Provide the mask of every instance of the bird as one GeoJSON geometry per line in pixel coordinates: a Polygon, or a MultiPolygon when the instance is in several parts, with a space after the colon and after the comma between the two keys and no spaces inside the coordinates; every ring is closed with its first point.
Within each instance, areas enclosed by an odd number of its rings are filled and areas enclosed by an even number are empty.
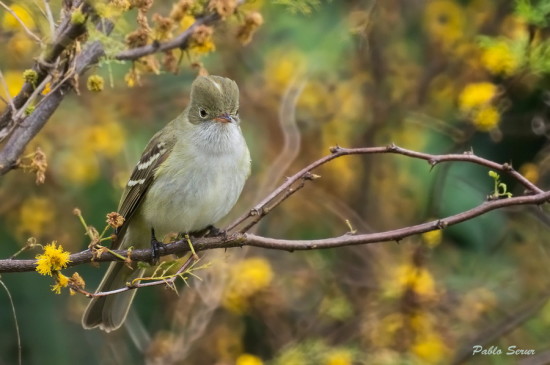
{"type": "MultiPolygon", "coordinates": [[[[197,76],[191,85],[190,100],[183,112],[153,136],[146,146],[127,183],[118,207],[118,213],[124,217],[124,224],[116,230],[116,238],[113,242],[112,249],[137,248],[148,248],[152,243],[151,232],[159,237],[172,233],[191,233],[207,229],[228,214],[239,198],[251,170],[250,153],[240,127],[239,106],[239,89],[235,81],[223,76],[197,76]]],[[[82,326],[86,329],[98,328],[107,332],[119,329],[124,322],[137,290],[130,290],[119,293],[92,298],[82,317],[82,326]]],[[[103,292],[126,287],[126,283],[143,275],[143,271],[134,262],[130,266],[122,262],[112,262],[102,280],[96,292],[103,292]]]]}

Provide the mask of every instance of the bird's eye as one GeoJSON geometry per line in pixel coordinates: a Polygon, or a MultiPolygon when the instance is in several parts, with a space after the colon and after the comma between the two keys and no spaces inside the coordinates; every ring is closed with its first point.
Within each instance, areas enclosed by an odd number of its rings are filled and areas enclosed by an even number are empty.
{"type": "Polygon", "coordinates": [[[201,118],[206,118],[208,114],[205,109],[200,108],[199,110],[199,114],[201,118]]]}

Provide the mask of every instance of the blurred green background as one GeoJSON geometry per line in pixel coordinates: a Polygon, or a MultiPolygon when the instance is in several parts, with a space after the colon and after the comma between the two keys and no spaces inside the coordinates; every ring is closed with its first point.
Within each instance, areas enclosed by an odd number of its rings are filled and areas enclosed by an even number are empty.
{"type": "MultiPolygon", "coordinates": [[[[27,154],[41,147],[49,161],[45,184],[36,185],[33,175],[16,169],[0,179],[0,258],[9,258],[33,236],[41,245],[55,241],[71,252],[85,250],[89,242],[72,208],[80,207],[88,224],[103,230],[106,214],[115,210],[124,185],[147,140],[185,107],[191,82],[199,71],[234,78],[240,87],[242,128],[252,153],[253,173],[237,206],[219,227],[240,215],[301,167],[329,153],[331,145],[350,147],[396,145],[423,152],[441,154],[471,152],[500,163],[509,162],[539,187],[547,189],[550,163],[548,157],[550,44],[548,38],[549,0],[305,1],[249,1],[215,29],[207,44],[172,54],[180,61],[174,68],[162,54],[137,63],[105,61],[87,73],[102,76],[106,84],[101,92],[88,91],[85,76],[79,80],[80,95],[69,94],[41,133],[28,145],[27,154]],[[236,35],[247,19],[264,20],[247,45],[236,35]],[[297,102],[288,101],[289,89],[302,88],[297,102]],[[296,118],[280,109],[286,99],[296,118]]],[[[140,289],[128,326],[111,334],[81,329],[80,318],[88,300],[84,296],[52,293],[53,279],[33,273],[3,274],[0,278],[12,294],[21,335],[23,364],[236,364],[240,365],[285,364],[515,364],[527,359],[546,363],[538,357],[550,353],[549,248],[547,212],[545,206],[499,210],[447,229],[390,243],[293,253],[255,249],[234,249],[204,254],[211,267],[196,273],[203,279],[179,284],[179,296],[161,287],[140,289]],[[472,345],[502,348],[501,356],[472,356],[472,345]],[[536,350],[535,357],[505,355],[509,346],[536,350]]],[[[431,170],[427,163],[395,155],[371,155],[339,158],[316,171],[322,178],[309,184],[265,218],[255,232],[263,236],[293,239],[313,239],[346,234],[349,224],[360,233],[390,230],[454,214],[481,204],[494,189],[486,168],[466,163],[441,164],[431,170]]],[[[0,66],[9,92],[14,96],[23,84],[22,71],[31,67],[40,50],[10,14],[0,7],[0,66]]],[[[17,336],[7,294],[0,289],[0,365],[17,362],[17,336]]],[[[107,51],[114,53],[123,46],[124,36],[135,29],[136,10],[108,13],[119,1],[94,4],[117,24],[107,51]]],[[[5,1],[35,34],[47,37],[49,31],[41,1],[5,1]]],[[[98,284],[106,265],[65,269],[66,275],[78,271],[91,291],[98,284]]],[[[155,1],[148,15],[154,36],[162,37],[152,14],[169,15],[173,2],[155,1]]],[[[192,10],[172,29],[175,35],[193,23],[192,10]]],[[[502,176],[509,192],[520,195],[524,189],[502,176]]],[[[20,257],[32,258],[41,252],[37,249],[20,257]]],[[[55,18],[61,4],[51,1],[55,18]]]]}

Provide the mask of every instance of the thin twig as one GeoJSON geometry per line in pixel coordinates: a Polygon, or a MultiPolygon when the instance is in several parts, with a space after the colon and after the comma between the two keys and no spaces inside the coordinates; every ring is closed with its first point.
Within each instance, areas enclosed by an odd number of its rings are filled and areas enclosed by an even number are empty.
{"type": "Polygon", "coordinates": [[[29,36],[36,41],[43,47],[43,43],[41,39],[31,31],[19,17],[11,8],[1,1],[0,2],[0,6],[4,7],[6,11],[12,15],[18,22],[29,36]]]}
{"type": "Polygon", "coordinates": [[[528,190],[534,193],[544,192],[513,169],[509,163],[501,164],[491,161],[475,155],[469,152],[460,154],[435,155],[408,150],[397,146],[392,143],[388,146],[384,147],[349,148],[335,147],[331,149],[332,154],[326,156],[310,164],[288,179],[280,186],[250,210],[228,226],[229,231],[233,229],[248,219],[255,216],[279,196],[292,186],[296,181],[302,178],[316,168],[336,158],[347,155],[374,154],[386,153],[403,155],[417,159],[421,159],[426,161],[433,167],[439,163],[445,162],[456,161],[468,162],[478,164],[508,174],[519,182],[528,190]]]}
{"type": "MultiPolygon", "coordinates": [[[[17,111],[13,117],[13,120],[16,122],[20,120],[23,116],[23,114],[28,107],[33,104],[35,100],[43,90],[48,82],[52,80],[52,75],[47,75],[38,86],[34,90],[22,107],[17,111]]],[[[43,98],[34,106],[37,107],[47,96],[46,94],[45,98],[43,98]]],[[[49,94],[56,90],[51,90],[49,94]]],[[[17,124],[15,122],[14,126],[17,124]]]]}
{"type": "MultiPolygon", "coordinates": [[[[288,179],[266,198],[246,214],[246,218],[253,216],[275,202],[277,204],[292,195],[291,187],[301,179],[305,182],[310,171],[336,158],[354,154],[376,154],[391,153],[428,161],[433,166],[440,162],[459,161],[474,163],[508,174],[513,178],[528,188],[530,194],[511,197],[503,199],[485,201],[473,208],[454,215],[411,226],[381,232],[351,235],[347,234],[337,237],[309,240],[298,240],[278,239],[260,236],[249,233],[231,233],[214,237],[198,238],[193,241],[194,248],[197,252],[211,249],[250,246],[287,251],[321,249],[385,242],[397,242],[407,237],[430,231],[443,229],[477,217],[494,210],[519,205],[540,205],[550,201],[550,191],[544,191],[529,182],[507,164],[499,164],[471,154],[430,155],[401,148],[393,145],[385,147],[378,147],[347,149],[338,147],[332,149],[333,153],[312,163],[288,179]]],[[[0,272],[18,272],[35,270],[36,260],[0,260],[0,272]]],[[[118,254],[124,257],[128,257],[132,260],[149,262],[152,258],[151,250],[147,249],[129,251],[123,250],[113,250],[118,254]]],[[[172,254],[181,255],[191,250],[186,239],[163,246],[163,256],[172,254]]],[[[92,261],[93,254],[89,249],[70,256],[69,266],[74,266],[92,261]]],[[[117,261],[116,257],[107,253],[93,260],[100,262],[117,261]]],[[[234,223],[228,227],[235,227],[234,223]]]]}
{"type": "Polygon", "coordinates": [[[22,363],[22,349],[20,332],[17,317],[15,308],[13,300],[10,292],[8,288],[2,280],[0,280],[0,284],[5,290],[9,299],[11,307],[14,320],[15,327],[17,340],[18,352],[18,364],[21,365],[22,363]]]}
{"type": "Polygon", "coordinates": [[[175,281],[179,278],[198,261],[195,257],[191,255],[177,271],[177,272],[166,277],[157,280],[155,277],[144,277],[135,279],[131,284],[124,287],[108,291],[92,293],[85,290],[79,287],[71,286],[71,289],[84,295],[90,298],[106,296],[121,293],[127,291],[149,286],[166,285],[173,287],[175,281]],[[143,283],[144,280],[152,280],[143,283]]]}
{"type": "Polygon", "coordinates": [[[55,23],[51,9],[49,4],[49,0],[43,0],[45,8],[46,18],[47,18],[50,29],[51,39],[53,39],[55,35],[55,23]]]}

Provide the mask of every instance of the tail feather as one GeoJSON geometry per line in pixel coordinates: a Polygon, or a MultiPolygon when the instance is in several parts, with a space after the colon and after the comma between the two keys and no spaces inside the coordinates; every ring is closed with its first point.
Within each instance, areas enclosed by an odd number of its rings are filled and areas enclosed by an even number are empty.
{"type": "MultiPolygon", "coordinates": [[[[135,290],[129,290],[122,293],[93,298],[88,305],[82,319],[82,324],[85,329],[91,329],[97,327],[104,331],[108,332],[118,329],[125,320],[134,297],[137,291],[135,290]]],[[[109,268],[96,292],[113,290],[125,287],[127,282],[143,275],[144,269],[132,269],[125,264],[120,262],[114,262],[110,264],[109,268]]]]}

